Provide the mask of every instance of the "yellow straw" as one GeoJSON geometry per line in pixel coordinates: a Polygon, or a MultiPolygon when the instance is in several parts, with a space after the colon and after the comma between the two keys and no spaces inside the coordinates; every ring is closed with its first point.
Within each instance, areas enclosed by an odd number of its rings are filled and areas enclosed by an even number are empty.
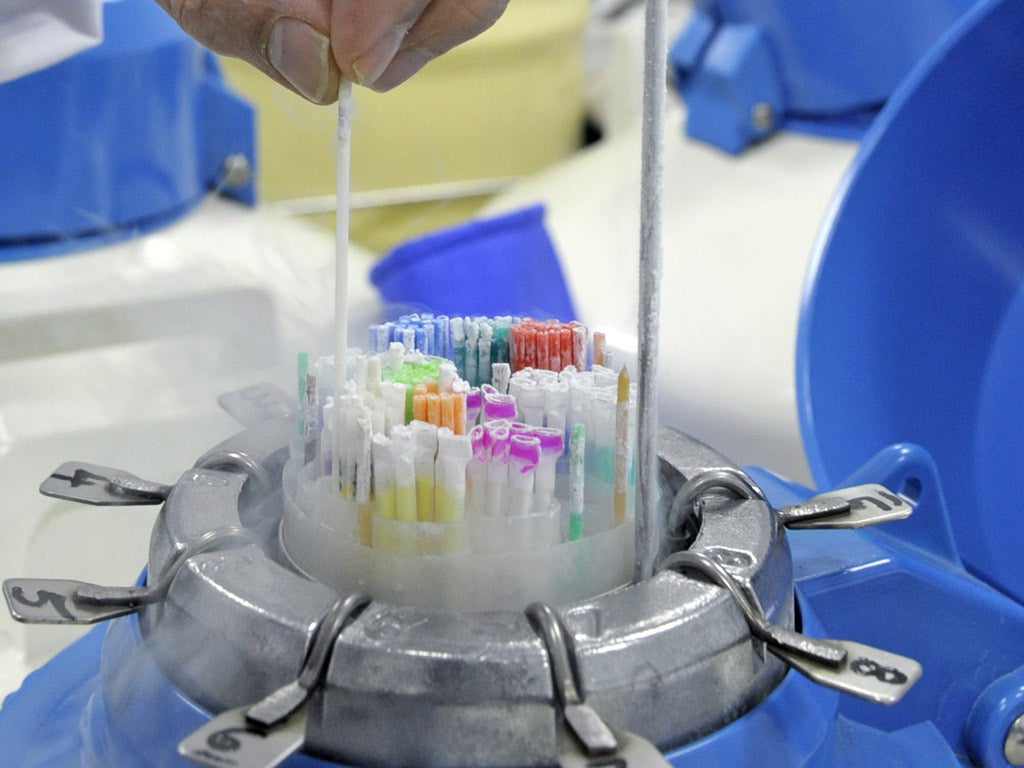
{"type": "Polygon", "coordinates": [[[629,397],[630,383],[627,367],[623,366],[618,375],[616,416],[614,483],[614,519],[616,524],[624,523],[626,515],[628,468],[629,426],[629,397]]]}

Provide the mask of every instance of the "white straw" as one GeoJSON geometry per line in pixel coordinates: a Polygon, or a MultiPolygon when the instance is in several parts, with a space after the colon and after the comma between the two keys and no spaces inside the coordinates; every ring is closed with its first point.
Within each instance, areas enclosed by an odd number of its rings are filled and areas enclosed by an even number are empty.
{"type": "Polygon", "coordinates": [[[662,189],[664,170],[663,128],[665,108],[667,53],[666,31],[667,21],[667,0],[646,0],[645,17],[645,59],[643,101],[639,281],[638,328],[638,434],[637,487],[635,517],[635,552],[634,581],[651,578],[658,547],[656,517],[659,495],[657,457],[657,408],[656,385],[658,362],[657,335],[660,312],[660,282],[662,271],[662,189]]]}
{"type": "Polygon", "coordinates": [[[342,77],[338,94],[338,119],[336,139],[336,228],[335,251],[335,335],[334,374],[336,395],[342,392],[346,379],[345,361],[347,348],[348,276],[350,213],[349,205],[350,191],[350,175],[352,92],[351,82],[342,77]]]}

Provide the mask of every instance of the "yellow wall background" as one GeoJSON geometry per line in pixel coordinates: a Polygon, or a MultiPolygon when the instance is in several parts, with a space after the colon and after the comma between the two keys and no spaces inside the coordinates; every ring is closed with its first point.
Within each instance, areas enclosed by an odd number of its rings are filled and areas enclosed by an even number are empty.
{"type": "MultiPolygon", "coordinates": [[[[518,176],[534,173],[574,151],[579,146],[584,112],[582,37],[588,11],[588,0],[512,0],[504,16],[487,32],[433,61],[408,82],[385,94],[355,88],[352,154],[352,191],[392,190],[427,184],[518,176]]],[[[240,61],[224,60],[225,74],[230,84],[257,105],[259,123],[259,183],[262,200],[272,202],[334,194],[335,108],[311,105],[240,61]]],[[[469,218],[488,198],[480,196],[376,207],[352,211],[351,239],[379,253],[407,238],[469,218]]],[[[333,211],[311,216],[326,226],[333,226],[333,211]]]]}

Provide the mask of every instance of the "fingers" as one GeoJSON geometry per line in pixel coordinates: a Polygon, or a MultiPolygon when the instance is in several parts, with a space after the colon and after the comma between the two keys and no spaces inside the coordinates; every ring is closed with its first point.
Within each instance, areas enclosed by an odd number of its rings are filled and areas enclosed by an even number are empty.
{"type": "Polygon", "coordinates": [[[493,24],[506,8],[508,0],[394,0],[388,4],[376,0],[335,0],[331,22],[333,53],[342,73],[357,83],[382,91],[388,90],[407,80],[433,58],[472,38],[493,24]]]}
{"type": "Polygon", "coordinates": [[[375,0],[334,0],[331,23],[332,43],[335,58],[344,76],[359,84],[370,85],[378,79],[399,49],[408,32],[432,0],[392,0],[386,3],[375,0]]]}
{"type": "Polygon", "coordinates": [[[296,18],[285,16],[276,20],[271,27],[264,50],[266,60],[271,68],[271,74],[277,73],[294,90],[313,102],[321,105],[336,101],[340,79],[340,72],[331,54],[330,41],[325,29],[296,18]]]}
{"type": "Polygon", "coordinates": [[[495,22],[507,6],[507,0],[305,0],[155,0],[191,35],[214,52],[241,58],[314,103],[325,104],[335,100],[341,74],[355,82],[383,92],[405,81],[432,59],[480,33],[495,22]]]}
{"type": "Polygon", "coordinates": [[[287,87],[314,103],[325,104],[336,100],[340,73],[332,55],[329,37],[331,17],[330,0],[156,0],[185,31],[205,46],[218,53],[243,59],[287,87]]]}

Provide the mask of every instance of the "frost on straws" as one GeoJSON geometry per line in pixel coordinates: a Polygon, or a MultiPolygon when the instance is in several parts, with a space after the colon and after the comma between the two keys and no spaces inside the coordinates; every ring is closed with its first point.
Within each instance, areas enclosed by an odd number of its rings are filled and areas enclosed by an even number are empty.
{"type": "MultiPolygon", "coordinates": [[[[290,463],[297,503],[321,531],[369,550],[403,556],[434,558],[459,555],[505,556],[509,552],[550,550],[552,556],[570,557],[569,546],[626,526],[634,495],[635,387],[624,373],[589,363],[592,342],[583,324],[504,317],[480,318],[412,315],[369,328],[369,352],[348,349],[343,376],[336,376],[333,358],[321,358],[313,365],[305,354],[299,360],[300,423],[290,463]],[[333,391],[335,380],[344,382],[341,392],[333,391]]],[[[608,563],[609,573],[617,573],[619,565],[608,563]]]]}

